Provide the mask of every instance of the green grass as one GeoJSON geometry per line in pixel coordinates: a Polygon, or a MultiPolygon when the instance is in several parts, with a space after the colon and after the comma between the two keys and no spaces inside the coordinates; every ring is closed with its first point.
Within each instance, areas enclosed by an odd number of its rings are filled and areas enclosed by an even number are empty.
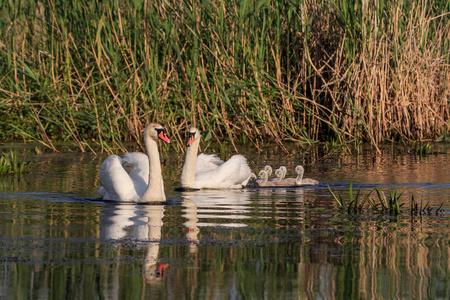
{"type": "Polygon", "coordinates": [[[450,52],[450,3],[446,0],[414,2],[407,5],[400,1],[381,2],[376,5],[366,5],[366,1],[235,1],[213,0],[191,1],[67,1],[10,1],[0,0],[0,140],[35,140],[57,152],[56,141],[71,141],[82,151],[116,151],[123,148],[122,142],[133,141],[140,144],[143,128],[151,121],[161,122],[168,128],[170,136],[182,144],[183,131],[193,124],[217,142],[228,140],[236,150],[236,143],[250,143],[259,149],[264,143],[274,142],[284,149],[284,142],[293,141],[302,145],[330,141],[328,146],[341,145],[354,141],[371,143],[375,147],[384,141],[401,140],[408,141],[436,139],[446,134],[448,128],[450,52]]]}
{"type": "Polygon", "coordinates": [[[6,153],[2,153],[0,157],[0,175],[24,173],[28,171],[29,163],[30,162],[19,160],[16,151],[11,150],[10,152],[6,153]]]}
{"type": "MultiPolygon", "coordinates": [[[[327,182],[327,186],[330,193],[336,203],[336,207],[338,211],[348,213],[349,215],[362,214],[375,214],[397,216],[405,212],[405,209],[400,209],[408,203],[399,201],[403,193],[398,194],[396,190],[390,190],[387,195],[381,188],[377,187],[373,188],[367,195],[362,195],[361,192],[362,187],[359,188],[355,195],[354,191],[352,179],[349,185],[348,193],[347,191],[348,197],[343,197],[338,193],[334,193],[327,182]]],[[[430,207],[428,204],[418,203],[415,199],[414,195],[412,195],[409,204],[409,214],[412,216],[418,216],[434,214],[443,213],[442,204],[437,208],[430,207]]]]}
{"type": "Polygon", "coordinates": [[[431,152],[431,145],[429,143],[423,144],[419,143],[418,145],[415,145],[417,155],[422,156],[428,156],[431,152]]]}

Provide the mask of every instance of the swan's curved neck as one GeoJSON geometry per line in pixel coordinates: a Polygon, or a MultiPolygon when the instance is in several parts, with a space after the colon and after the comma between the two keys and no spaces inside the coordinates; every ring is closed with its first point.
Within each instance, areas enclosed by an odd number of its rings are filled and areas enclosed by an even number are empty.
{"type": "Polygon", "coordinates": [[[163,189],[162,175],[157,141],[150,138],[145,138],[144,142],[145,142],[146,149],[149,160],[149,176],[148,185],[147,189],[142,197],[141,196],[140,202],[154,202],[165,201],[165,195],[163,189]]]}
{"type": "Polygon", "coordinates": [[[296,179],[296,183],[297,185],[301,185],[302,183],[303,178],[304,170],[305,169],[301,168],[298,173],[298,175],[296,179]]]}
{"type": "Polygon", "coordinates": [[[184,163],[181,175],[181,187],[185,187],[188,188],[192,187],[195,183],[195,175],[196,163],[198,151],[199,143],[200,139],[195,139],[191,145],[191,146],[187,148],[186,155],[185,163],[184,163]]]}

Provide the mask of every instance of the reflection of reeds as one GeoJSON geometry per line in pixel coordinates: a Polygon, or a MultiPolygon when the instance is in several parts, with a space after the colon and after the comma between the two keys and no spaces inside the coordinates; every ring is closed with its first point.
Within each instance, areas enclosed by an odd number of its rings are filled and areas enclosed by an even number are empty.
{"type": "MultiPolygon", "coordinates": [[[[197,126],[211,139],[218,140],[223,137],[240,142],[250,142],[258,146],[263,140],[274,140],[282,146],[282,140],[291,140],[306,144],[319,140],[330,140],[340,144],[350,140],[371,142],[374,146],[387,139],[413,140],[434,138],[444,134],[449,116],[449,27],[448,2],[424,1],[407,5],[399,1],[390,2],[342,1],[338,3],[316,0],[308,2],[234,1],[213,0],[188,2],[166,1],[162,4],[149,2],[114,2],[101,4],[92,0],[85,5],[77,1],[28,1],[5,2],[0,25],[0,103],[5,113],[0,121],[1,137],[12,138],[16,133],[27,138],[33,137],[53,149],[52,140],[71,140],[84,152],[93,138],[101,149],[123,148],[121,141],[138,141],[144,126],[150,121],[160,121],[173,131],[183,130],[191,123],[197,126]]],[[[181,141],[183,137],[173,133],[174,139],[181,141]]]]}
{"type": "Polygon", "coordinates": [[[352,218],[352,230],[347,231],[339,240],[326,237],[314,239],[301,254],[301,262],[299,263],[298,282],[301,287],[301,293],[299,298],[313,298],[317,293],[317,287],[321,287],[320,292],[326,295],[328,299],[347,298],[395,298],[402,294],[406,297],[429,298],[439,293],[449,296],[447,291],[442,291],[429,279],[436,274],[445,273],[450,261],[449,257],[448,238],[431,233],[412,221],[408,227],[407,222],[396,223],[389,221],[359,221],[352,218]],[[329,253],[343,251],[345,255],[336,257],[329,253]],[[319,247],[320,251],[313,251],[319,247]]]}
{"type": "Polygon", "coordinates": [[[410,206],[410,212],[411,216],[418,216],[435,214],[438,215],[438,214],[443,212],[443,203],[437,208],[430,207],[428,202],[424,206],[421,200],[420,204],[415,200],[414,195],[411,197],[410,206]]]}

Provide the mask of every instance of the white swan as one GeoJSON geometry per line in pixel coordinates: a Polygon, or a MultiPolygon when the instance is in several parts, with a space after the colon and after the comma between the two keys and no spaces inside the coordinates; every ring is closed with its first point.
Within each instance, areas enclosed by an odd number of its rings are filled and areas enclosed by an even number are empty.
{"type": "Polygon", "coordinates": [[[186,189],[230,189],[241,188],[246,185],[250,177],[251,171],[244,156],[240,155],[233,155],[228,161],[224,162],[214,155],[201,154],[197,156],[200,139],[200,132],[196,127],[190,127],[188,134],[188,148],[186,152],[186,156],[181,175],[181,188],[186,189]]]}
{"type": "Polygon", "coordinates": [[[142,202],[165,201],[165,197],[157,142],[158,138],[170,144],[171,142],[167,135],[165,130],[160,124],[152,123],[145,128],[143,136],[147,154],[139,153],[127,153],[123,159],[116,155],[109,156],[102,164],[100,168],[100,179],[103,186],[99,187],[98,192],[102,197],[103,200],[108,200],[124,202],[142,202]],[[127,167],[132,167],[127,173],[127,167]]]}

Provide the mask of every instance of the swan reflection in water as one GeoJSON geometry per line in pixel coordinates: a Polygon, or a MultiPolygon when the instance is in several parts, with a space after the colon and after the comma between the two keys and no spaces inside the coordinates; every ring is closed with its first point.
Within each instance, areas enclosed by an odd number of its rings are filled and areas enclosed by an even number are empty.
{"type": "Polygon", "coordinates": [[[163,223],[162,220],[164,213],[164,205],[140,205],[120,204],[106,205],[100,218],[101,233],[100,234],[102,239],[117,241],[126,240],[133,242],[141,243],[141,245],[146,245],[147,249],[144,261],[143,273],[148,283],[158,282],[164,274],[164,270],[167,268],[168,264],[158,264],[158,258],[161,236],[161,231],[163,223]]]}
{"type": "MultiPolygon", "coordinates": [[[[300,188],[282,188],[270,189],[221,190],[203,190],[184,192],[182,194],[183,216],[186,220],[184,224],[187,229],[186,237],[189,242],[189,249],[191,253],[197,252],[197,248],[199,241],[199,234],[202,227],[246,227],[248,220],[255,216],[255,211],[260,213],[266,211],[272,211],[274,202],[277,205],[279,213],[276,218],[284,219],[303,220],[304,194],[304,189],[300,188]],[[287,210],[285,205],[279,205],[288,202],[298,203],[287,210]],[[298,214],[292,214],[293,211],[298,211],[298,214]],[[250,200],[251,195],[254,201],[250,200]]],[[[268,218],[265,216],[259,216],[258,218],[268,218]]]]}
{"type": "Polygon", "coordinates": [[[248,226],[242,221],[250,217],[249,212],[251,191],[245,190],[198,190],[196,191],[186,191],[182,193],[183,200],[182,204],[184,207],[182,216],[188,220],[184,224],[188,230],[186,237],[190,245],[190,252],[194,254],[197,250],[197,246],[199,241],[198,235],[200,231],[199,227],[213,226],[214,227],[243,227],[248,226]]]}

